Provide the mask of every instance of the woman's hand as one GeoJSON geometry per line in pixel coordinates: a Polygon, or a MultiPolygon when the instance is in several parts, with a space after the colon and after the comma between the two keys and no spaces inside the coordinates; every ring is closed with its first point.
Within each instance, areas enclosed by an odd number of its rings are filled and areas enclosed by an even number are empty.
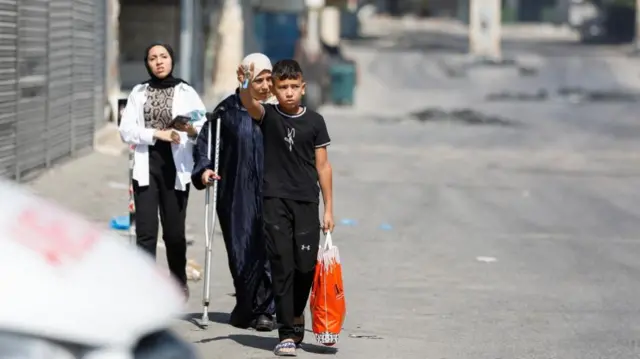
{"type": "Polygon", "coordinates": [[[154,137],[159,140],[172,143],[175,144],[180,144],[180,135],[175,131],[171,129],[167,129],[165,130],[158,130],[154,133],[154,137]]]}
{"type": "Polygon", "coordinates": [[[203,172],[203,173],[201,177],[201,182],[202,180],[203,185],[208,186],[212,184],[215,180],[219,180],[220,178],[215,172],[209,169],[208,169],[203,172]]]}
{"type": "Polygon", "coordinates": [[[197,131],[193,125],[189,123],[177,123],[175,126],[178,131],[186,132],[189,137],[196,137],[197,135],[197,131]]]}
{"type": "Polygon", "coordinates": [[[253,63],[252,62],[248,68],[240,64],[237,70],[237,80],[242,84],[242,88],[245,89],[244,84],[245,80],[249,79],[249,80],[253,79],[254,75],[254,68],[255,68],[253,63]]]}

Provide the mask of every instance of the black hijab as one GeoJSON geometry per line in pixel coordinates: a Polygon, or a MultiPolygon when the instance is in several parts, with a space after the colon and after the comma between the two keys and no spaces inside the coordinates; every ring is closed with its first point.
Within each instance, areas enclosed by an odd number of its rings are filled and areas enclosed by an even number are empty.
{"type": "Polygon", "coordinates": [[[150,77],[150,79],[144,83],[148,84],[151,88],[164,89],[174,87],[180,83],[184,83],[188,84],[187,82],[179,78],[176,78],[172,75],[175,63],[174,54],[172,47],[170,45],[161,43],[154,43],[147,47],[145,52],[144,63],[148,73],[150,77]],[[172,61],[172,67],[170,72],[165,78],[161,79],[154,75],[153,72],[148,63],[148,59],[149,51],[156,46],[160,46],[164,47],[167,51],[172,61]]]}

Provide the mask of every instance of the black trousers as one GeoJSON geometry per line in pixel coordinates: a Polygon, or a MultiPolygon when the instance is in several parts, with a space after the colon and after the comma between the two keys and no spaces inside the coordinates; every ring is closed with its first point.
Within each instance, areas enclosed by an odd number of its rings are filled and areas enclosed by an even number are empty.
{"type": "Polygon", "coordinates": [[[317,257],[320,238],[319,203],[297,201],[279,198],[264,198],[264,207],[265,240],[271,268],[277,320],[280,325],[279,332],[280,340],[295,338],[293,326],[294,318],[303,315],[312,285],[317,257]]]}
{"type": "Polygon", "coordinates": [[[133,180],[134,194],[134,199],[136,210],[136,229],[137,245],[155,259],[158,237],[158,211],[163,231],[163,239],[165,244],[168,266],[172,274],[180,284],[187,284],[186,267],[186,253],[187,249],[185,229],[185,224],[189,191],[189,186],[186,191],[175,190],[176,171],[169,143],[158,141],[155,146],[149,146],[150,150],[149,157],[150,177],[148,186],[140,187],[137,181],[133,180]]]}

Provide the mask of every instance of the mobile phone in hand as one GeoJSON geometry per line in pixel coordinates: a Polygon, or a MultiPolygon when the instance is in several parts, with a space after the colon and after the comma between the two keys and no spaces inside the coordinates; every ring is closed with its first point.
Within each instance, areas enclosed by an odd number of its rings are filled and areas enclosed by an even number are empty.
{"type": "Polygon", "coordinates": [[[244,73],[244,81],[242,85],[243,90],[244,89],[247,89],[249,85],[250,81],[251,73],[249,69],[249,67],[245,66],[243,67],[244,73]]]}
{"type": "Polygon", "coordinates": [[[189,124],[190,120],[190,117],[185,116],[181,115],[177,115],[173,120],[171,126],[172,127],[176,128],[177,126],[181,125],[183,126],[189,124]]]}

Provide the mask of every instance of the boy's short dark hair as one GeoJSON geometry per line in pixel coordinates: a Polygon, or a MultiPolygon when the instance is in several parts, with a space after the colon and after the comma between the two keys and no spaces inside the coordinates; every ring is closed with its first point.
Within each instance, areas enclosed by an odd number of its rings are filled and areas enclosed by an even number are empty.
{"type": "Polygon", "coordinates": [[[284,59],[286,60],[281,60],[275,63],[272,70],[272,78],[276,80],[293,80],[302,79],[303,75],[303,72],[298,62],[292,59],[284,59]]]}

